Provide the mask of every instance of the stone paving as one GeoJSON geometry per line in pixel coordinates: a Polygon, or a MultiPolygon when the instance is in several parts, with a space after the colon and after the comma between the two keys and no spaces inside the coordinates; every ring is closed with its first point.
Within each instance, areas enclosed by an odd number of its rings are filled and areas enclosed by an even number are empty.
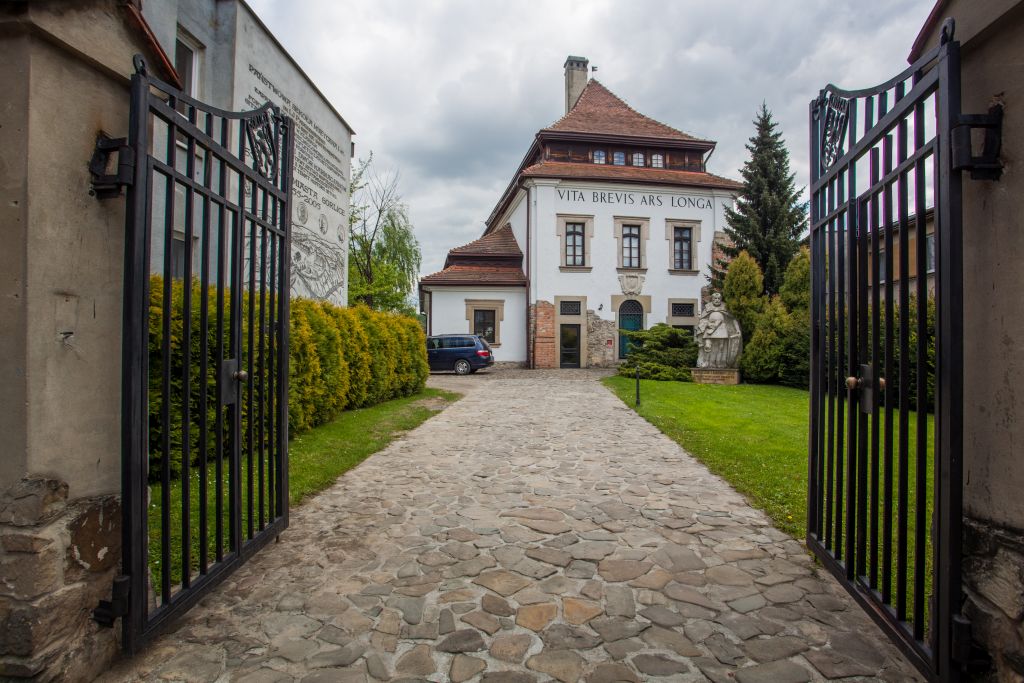
{"type": "Polygon", "coordinates": [[[433,376],[430,384],[466,391],[466,397],[342,477],[338,483],[293,512],[289,529],[194,609],[168,634],[100,680],[277,681],[480,681],[498,683],[652,680],[779,683],[836,679],[918,681],[911,668],[831,578],[811,562],[802,544],[772,527],[767,517],[593,380],[598,373],[538,373],[501,371],[465,377],[433,376]]]}

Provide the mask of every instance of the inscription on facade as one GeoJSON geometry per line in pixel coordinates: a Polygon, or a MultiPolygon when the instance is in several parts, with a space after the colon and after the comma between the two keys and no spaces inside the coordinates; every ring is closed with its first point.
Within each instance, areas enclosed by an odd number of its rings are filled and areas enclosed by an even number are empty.
{"type": "Polygon", "coordinates": [[[345,276],[348,232],[347,197],[349,190],[348,170],[350,162],[338,138],[310,116],[300,104],[290,97],[260,69],[250,63],[248,67],[248,85],[244,98],[245,107],[255,109],[270,99],[293,119],[295,128],[294,149],[292,240],[292,294],[330,300],[336,303],[345,303],[345,276]]]}
{"type": "Polygon", "coordinates": [[[710,209],[714,207],[712,198],[700,196],[685,196],[669,194],[656,194],[629,192],[601,191],[588,191],[573,189],[557,189],[558,199],[566,202],[584,204],[617,204],[629,206],[635,206],[710,209]]]}

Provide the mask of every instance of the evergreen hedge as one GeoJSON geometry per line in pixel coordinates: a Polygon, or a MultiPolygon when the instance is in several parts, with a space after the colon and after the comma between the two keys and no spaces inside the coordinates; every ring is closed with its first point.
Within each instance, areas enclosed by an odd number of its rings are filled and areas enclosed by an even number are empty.
{"type": "MultiPolygon", "coordinates": [[[[294,435],[330,421],[345,409],[357,408],[416,393],[424,387],[428,373],[424,332],[415,317],[374,311],[363,306],[345,308],[321,301],[293,298],[290,305],[289,388],[289,433],[294,435]]],[[[204,350],[200,332],[200,301],[202,289],[197,279],[191,284],[192,316],[188,326],[190,351],[189,384],[190,462],[197,464],[203,436],[199,428],[199,417],[205,399],[207,416],[206,451],[211,459],[216,447],[218,341],[215,320],[211,314],[204,350]],[[205,382],[200,386],[201,363],[205,351],[208,367],[205,382]]],[[[164,397],[162,355],[164,329],[163,310],[166,283],[161,276],[151,276],[149,317],[149,445],[151,474],[160,474],[164,438],[162,414],[164,397]]],[[[172,476],[177,476],[181,471],[184,392],[184,334],[186,327],[183,315],[184,282],[176,279],[170,283],[171,309],[170,330],[171,362],[169,416],[172,427],[168,434],[172,476]]],[[[248,334],[249,293],[242,293],[242,331],[243,347],[248,334]]],[[[208,294],[211,313],[216,307],[216,287],[211,287],[208,294]]],[[[224,319],[222,347],[227,349],[229,323],[224,319]]],[[[248,414],[242,412],[242,439],[247,438],[248,414]]],[[[273,304],[272,296],[263,303],[268,310],[273,304]]],[[[225,307],[233,293],[225,290],[225,307]]],[[[227,436],[226,410],[223,428],[227,436]]]]}

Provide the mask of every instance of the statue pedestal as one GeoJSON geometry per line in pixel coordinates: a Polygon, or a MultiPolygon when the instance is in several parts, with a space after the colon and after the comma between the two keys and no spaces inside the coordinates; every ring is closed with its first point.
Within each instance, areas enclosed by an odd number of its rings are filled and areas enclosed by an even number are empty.
{"type": "Polygon", "coordinates": [[[739,374],[739,370],[735,368],[692,368],[691,371],[694,383],[705,384],[738,385],[740,379],[739,374]]]}

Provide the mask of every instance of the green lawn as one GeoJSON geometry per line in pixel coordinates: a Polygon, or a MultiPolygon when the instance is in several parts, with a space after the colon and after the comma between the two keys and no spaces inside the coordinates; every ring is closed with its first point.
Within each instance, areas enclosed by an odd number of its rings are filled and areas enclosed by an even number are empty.
{"type": "MultiPolygon", "coordinates": [[[[643,380],[641,384],[641,403],[638,413],[683,447],[716,474],[724,478],[755,506],[765,511],[779,529],[801,540],[806,536],[807,512],[807,464],[809,395],[807,391],[778,386],[745,384],[729,386],[643,380]]],[[[605,384],[631,408],[635,402],[635,379],[615,376],[604,379],[605,384]]],[[[911,567],[916,553],[914,545],[915,517],[913,513],[915,497],[914,464],[909,465],[908,487],[910,504],[908,554],[911,567]]],[[[926,524],[930,525],[933,487],[932,464],[934,421],[929,414],[926,524]]],[[[925,596],[931,593],[931,535],[926,534],[925,596]]],[[[911,436],[910,457],[913,463],[916,414],[911,413],[908,430],[911,436]]],[[[908,603],[913,606],[914,596],[909,595],[908,603]]],[[[894,439],[898,442],[898,428],[894,439]]]]}
{"type": "MultiPolygon", "coordinates": [[[[289,443],[289,499],[292,506],[333,484],[339,476],[388,444],[403,433],[414,428],[458,398],[460,394],[428,388],[418,394],[366,408],[345,411],[336,420],[294,437],[289,443]]],[[[170,532],[171,564],[170,571],[172,588],[181,581],[182,557],[182,488],[180,480],[170,485],[170,532]]],[[[154,587],[159,591],[161,575],[161,485],[157,483],[150,485],[150,505],[148,518],[150,566],[154,587]]],[[[199,568],[199,471],[194,468],[190,471],[189,522],[191,541],[191,569],[194,574],[199,568]]],[[[208,468],[207,510],[208,551],[211,563],[216,552],[215,524],[216,479],[215,467],[212,463],[208,468]]],[[[243,531],[247,525],[247,464],[243,459],[241,476],[243,497],[243,531]]],[[[225,504],[224,519],[226,553],[228,517],[225,504]]],[[[222,480],[225,499],[228,483],[226,474],[222,480]]]]}

